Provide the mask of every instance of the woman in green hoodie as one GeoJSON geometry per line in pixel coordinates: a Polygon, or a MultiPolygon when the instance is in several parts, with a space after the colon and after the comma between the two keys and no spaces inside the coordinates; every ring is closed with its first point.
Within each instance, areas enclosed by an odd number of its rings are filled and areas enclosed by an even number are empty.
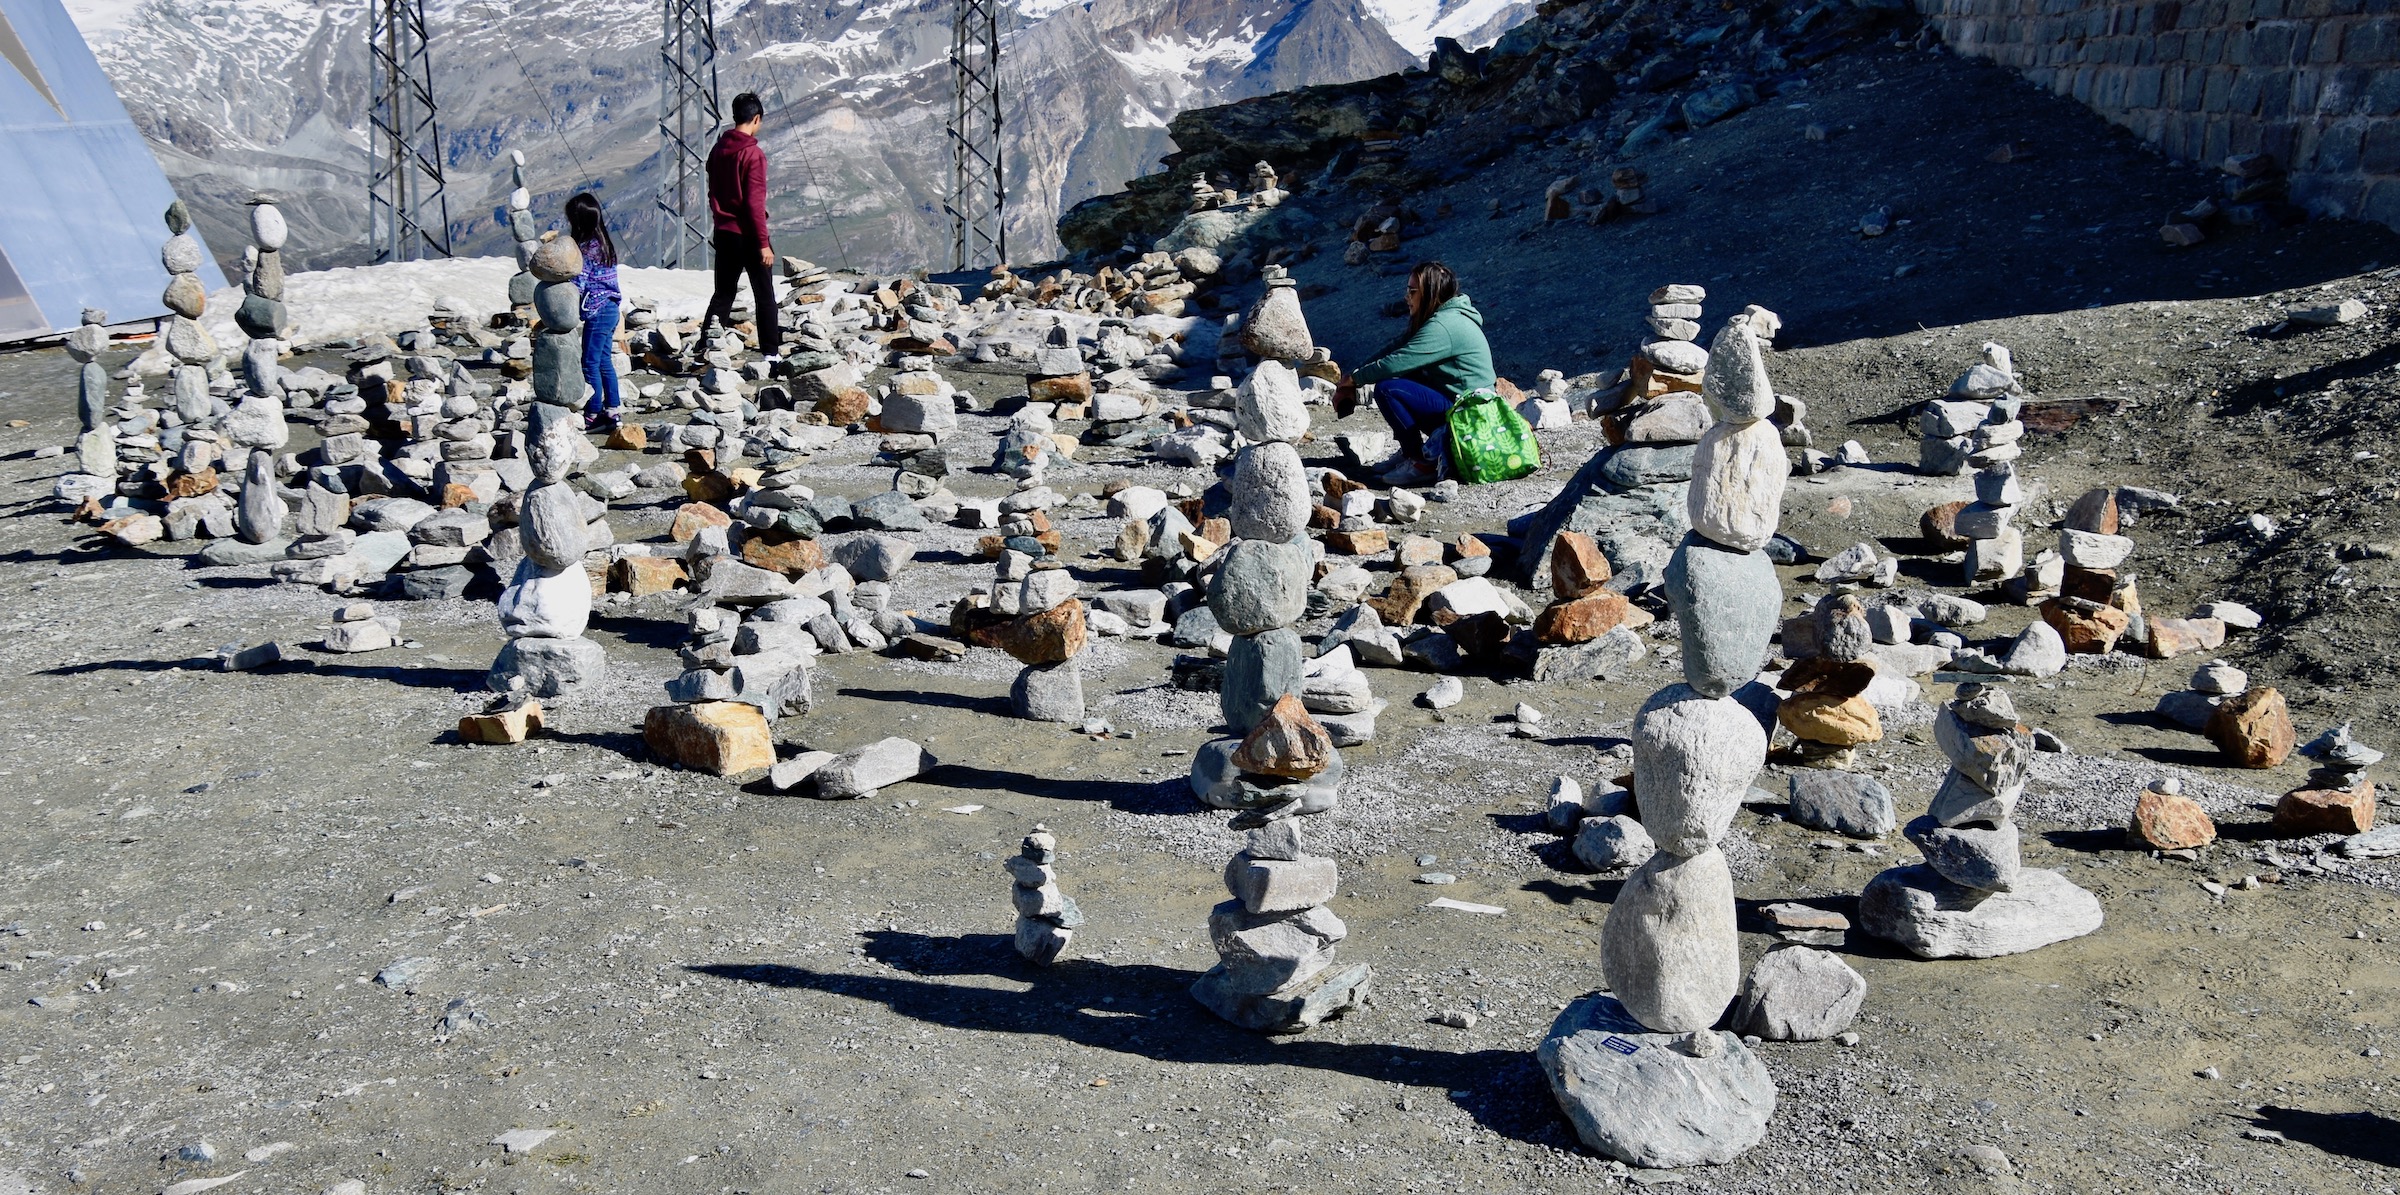
{"type": "Polygon", "coordinates": [[[1428,451],[1427,435],[1443,430],[1451,405],[1463,394],[1495,385],[1496,378],[1479,311],[1459,289],[1455,274],[1440,261],[1426,261],[1412,269],[1405,294],[1410,320],[1407,332],[1368,363],[1342,378],[1335,395],[1336,415],[1345,416],[1356,406],[1358,384],[1372,384],[1374,402],[1393,430],[1403,450],[1403,461],[1384,475],[1387,485],[1422,485],[1440,476],[1441,466],[1428,451]]]}

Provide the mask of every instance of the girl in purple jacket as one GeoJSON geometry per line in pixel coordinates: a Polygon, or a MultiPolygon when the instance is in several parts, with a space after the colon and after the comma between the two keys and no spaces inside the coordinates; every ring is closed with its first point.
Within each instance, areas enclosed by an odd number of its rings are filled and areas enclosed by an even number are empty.
{"type": "Polygon", "coordinates": [[[619,323],[622,295],[618,281],[617,256],[599,200],[589,192],[578,192],[564,205],[570,233],[580,249],[585,267],[576,281],[581,297],[580,309],[583,331],[582,365],[584,377],[592,392],[585,406],[585,424],[588,431],[613,431],[619,423],[621,395],[614,359],[614,336],[619,323]]]}

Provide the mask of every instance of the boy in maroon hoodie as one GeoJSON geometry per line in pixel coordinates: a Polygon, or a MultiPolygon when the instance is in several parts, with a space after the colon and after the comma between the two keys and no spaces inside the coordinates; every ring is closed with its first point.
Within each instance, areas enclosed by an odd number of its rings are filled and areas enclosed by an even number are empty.
{"type": "Polygon", "coordinates": [[[780,331],[770,269],[776,259],[766,225],[767,159],[756,136],[763,123],[763,105],[754,93],[741,93],[732,102],[733,127],[720,136],[707,161],[708,194],[714,228],[715,288],[707,317],[724,327],[728,322],[741,275],[747,273],[755,303],[758,350],[770,359],[779,355],[780,331]]]}

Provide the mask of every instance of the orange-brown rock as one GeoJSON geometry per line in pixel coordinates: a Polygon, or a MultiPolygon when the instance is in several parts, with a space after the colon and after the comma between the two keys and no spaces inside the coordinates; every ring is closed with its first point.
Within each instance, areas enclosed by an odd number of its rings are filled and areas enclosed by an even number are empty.
{"type": "Polygon", "coordinates": [[[711,471],[716,468],[717,457],[714,449],[694,447],[685,450],[682,455],[682,460],[688,470],[695,473],[711,471]]]}
{"type": "Polygon", "coordinates": [[[2059,590],[2059,596],[2072,597],[2106,605],[2111,604],[2118,587],[2118,579],[2115,570],[2088,569],[2064,565],[2059,590]]]}
{"type": "Polygon", "coordinates": [[[214,492],[218,487],[218,473],[213,467],[205,466],[196,471],[175,473],[166,484],[166,494],[169,499],[191,498],[214,492]]]}
{"type": "Polygon", "coordinates": [[[2354,789],[2302,789],[2287,793],[2277,803],[2272,822],[2272,832],[2285,837],[2298,837],[2329,833],[2346,835],[2361,834],[2373,828],[2376,805],[2375,789],[2371,782],[2361,780],[2354,789]]]}
{"type": "Polygon", "coordinates": [[[1025,513],[1021,516],[1030,527],[1033,534],[1037,536],[1050,532],[1055,528],[1045,511],[1033,510],[1025,513]]]}
{"type": "Polygon", "coordinates": [[[2120,518],[2115,487],[2100,487],[2087,492],[2070,507],[2062,522],[2064,526],[2071,529],[2106,535],[2119,534],[2120,518]]]}
{"type": "Polygon", "coordinates": [[[1554,541],[1550,570],[1553,596],[1557,600],[1573,600],[1601,590],[1613,576],[1612,566],[1595,542],[1586,534],[1567,531],[1558,534],[1554,541]]]}
{"type": "Polygon", "coordinates": [[[1782,725],[1797,737],[1809,742],[1844,748],[1879,741],[1883,738],[1878,712],[1861,694],[1844,697],[1828,694],[1800,693],[1787,697],[1778,706],[1777,716],[1782,725]]]}
{"type": "Polygon", "coordinates": [[[2214,650],[2223,645],[2226,635],[2225,623],[2215,618],[2199,618],[2183,619],[2151,617],[2147,619],[2148,632],[2146,647],[2152,658],[2167,659],[2192,652],[2214,650]]]}
{"type": "Polygon", "coordinates": [[[1362,483],[1352,480],[1337,472],[1329,472],[1324,475],[1324,504],[1338,511],[1348,493],[1366,488],[1362,483]]]}
{"type": "Polygon", "coordinates": [[[1335,554],[1359,556],[1380,554],[1388,550],[1390,545],[1387,533],[1382,528],[1369,528],[1355,531],[1336,530],[1327,532],[1324,539],[1327,550],[1335,554]]]}
{"type": "Polygon", "coordinates": [[[755,531],[744,537],[740,550],[741,560],[751,565],[797,577],[823,567],[827,557],[818,541],[786,531],[755,531]]]}
{"type": "Polygon", "coordinates": [[[1847,698],[1863,694],[1876,677],[1875,665],[1866,661],[1841,661],[1823,656],[1814,656],[1797,661],[1785,671],[1779,684],[1788,693],[1821,697],[1847,698]]]}
{"type": "Polygon", "coordinates": [[[1229,519],[1222,517],[1213,517],[1201,521],[1197,527],[1197,535],[1221,548],[1227,545],[1232,540],[1232,532],[1229,519]]]}
{"type": "Polygon", "coordinates": [[[872,400],[868,392],[862,388],[851,387],[834,392],[819,400],[815,406],[816,412],[825,416],[830,425],[845,426],[859,422],[865,418],[872,400]]]}
{"type": "Polygon", "coordinates": [[[2217,837],[2213,820],[2196,802],[2180,794],[2160,792],[2153,788],[2144,791],[2138,798],[2127,833],[2135,845],[2161,850],[2195,849],[2212,843],[2217,837]]]}
{"type": "Polygon", "coordinates": [[[1247,734],[1230,759],[1235,767],[1245,772],[1304,780],[1315,776],[1328,767],[1335,751],[1328,732],[1308,713],[1297,696],[1288,693],[1281,696],[1274,705],[1247,734]]]}
{"type": "Polygon", "coordinates": [[[621,423],[609,433],[604,443],[605,449],[625,451],[645,451],[648,446],[646,431],[641,425],[628,422],[621,423]]]}
{"type": "Polygon", "coordinates": [[[1481,538],[1471,533],[1463,533],[1455,539],[1449,548],[1449,559],[1454,561],[1475,557],[1489,557],[1491,553],[1490,549],[1481,538]]]}
{"type": "Polygon", "coordinates": [[[1027,385],[1028,400],[1034,402],[1073,404],[1088,403],[1095,395],[1094,385],[1087,372],[1043,378],[1029,378],[1027,385]]]}
{"type": "Polygon", "coordinates": [[[1962,550],[1968,547],[1971,541],[1956,531],[1955,523],[1958,513],[1971,503],[1963,500],[1940,504],[1925,511],[1920,518],[1920,532],[1922,537],[1941,550],[1949,551],[1962,550]]]}
{"type": "Polygon", "coordinates": [[[1083,602],[1071,599],[1049,610],[1025,614],[986,633],[991,644],[1027,665],[1056,664],[1072,658],[1085,647],[1086,629],[1083,602]]]}
{"type": "Polygon", "coordinates": [[[479,499],[473,488],[453,482],[442,485],[439,495],[439,505],[446,510],[467,506],[479,499]]]}
{"type": "Polygon", "coordinates": [[[1412,625],[1425,598],[1435,591],[1459,579],[1454,570],[1439,564],[1426,564],[1408,567],[1394,578],[1382,595],[1366,599],[1364,603],[1374,609],[1385,625],[1396,627],[1412,625]]]}
{"type": "Polygon", "coordinates": [[[720,776],[773,767],[775,756],[770,729],[760,707],[744,702],[714,701],[689,704],[674,704],[651,707],[645,719],[643,738],[650,750],[659,757],[720,776]]]}
{"type": "Polygon", "coordinates": [[[2067,651],[2072,654],[2104,654],[2112,650],[2132,620],[2124,611],[2084,599],[2060,597],[2044,601],[2039,608],[2043,620],[2059,633],[2067,651]]]}
{"type": "Polygon", "coordinates": [[[2295,745],[2295,734],[2283,696],[2274,687],[2257,687],[2223,699],[2207,725],[2207,735],[2227,757],[2232,766],[2255,769],[2273,768],[2285,762],[2295,745]]]}
{"type": "Polygon", "coordinates": [[[1330,531],[1339,527],[1341,520],[1341,513],[1331,506],[1317,505],[1312,508],[1308,524],[1309,529],[1316,530],[1330,531]]]}
{"type": "Polygon", "coordinates": [[[681,562],[671,557],[649,556],[627,556],[612,562],[608,574],[610,588],[635,596],[647,596],[671,591],[689,577],[681,562]]]}
{"type": "Polygon", "coordinates": [[[671,522],[669,531],[670,537],[675,543],[688,543],[703,529],[709,527],[730,527],[732,520],[729,514],[706,501],[692,501],[679,507],[671,522]]]}
{"type": "Polygon", "coordinates": [[[730,501],[736,492],[732,480],[724,474],[711,469],[706,471],[695,471],[687,475],[681,482],[681,487],[691,500],[699,503],[720,504],[730,501]]]}
{"type": "Polygon", "coordinates": [[[507,745],[521,743],[544,727],[544,713],[538,701],[528,701],[516,708],[462,717],[458,727],[459,739],[468,744],[507,745]]]}
{"type": "Polygon", "coordinates": [[[1603,590],[1581,597],[1552,603],[1539,613],[1532,629],[1537,642],[1554,645],[1577,644],[1595,640],[1624,624],[1632,606],[1622,595],[1603,590]]]}

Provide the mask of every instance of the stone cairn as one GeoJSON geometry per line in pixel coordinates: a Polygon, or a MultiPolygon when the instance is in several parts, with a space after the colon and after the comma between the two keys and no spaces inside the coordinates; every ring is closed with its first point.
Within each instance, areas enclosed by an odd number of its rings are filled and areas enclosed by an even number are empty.
{"type": "Polygon", "coordinates": [[[1064,957],[1082,920],[1078,904],[1060,889],[1055,865],[1059,856],[1056,836],[1044,825],[1037,823],[1023,840],[1019,854],[1003,862],[1013,881],[1012,900],[1017,916],[1013,946],[1022,957],[1038,966],[1050,966],[1064,957]]]}
{"type": "MultiPolygon", "coordinates": [[[[1364,964],[1333,966],[1346,928],[1325,906],[1338,889],[1338,870],[1333,859],[1307,855],[1297,819],[1333,809],[1344,768],[1331,736],[1302,703],[1306,657],[1295,625],[1305,613],[1317,547],[1306,533],[1315,504],[1296,446],[1310,425],[1298,385],[1283,361],[1309,355],[1306,327],[1289,281],[1270,290],[1244,326],[1245,344],[1265,358],[1236,397],[1236,428],[1250,443],[1234,458],[1227,547],[1199,555],[1214,570],[1207,582],[1207,607],[1220,633],[1230,636],[1219,696],[1224,721],[1241,737],[1210,742],[1196,754],[1191,786],[1205,804],[1239,811],[1232,824],[1249,835],[1224,876],[1233,898],[1212,910],[1209,929],[1221,961],[1194,985],[1194,998],[1231,1023],[1269,1032],[1297,1032],[1366,1002],[1372,970],[1364,964]]],[[[1178,537],[1195,546],[1199,538],[1186,531],[1178,537]]]]}
{"type": "Polygon", "coordinates": [[[2093,932],[2103,922],[2099,900],[2055,871],[2023,867],[2013,809],[2024,791],[2033,747],[2031,731],[2020,724],[2005,689],[1968,682],[1935,719],[1935,742],[1952,763],[1926,814],[1910,822],[1903,831],[1925,856],[1925,863],[1886,870],[1869,882],[1859,902],[1863,929],[1925,958],[1992,957],[2023,952],[2093,932]]]}
{"type": "Polygon", "coordinates": [[[532,262],[541,245],[540,231],[530,210],[531,198],[525,174],[525,158],[522,151],[511,150],[510,156],[512,165],[512,188],[506,200],[510,233],[515,245],[520,271],[509,280],[508,297],[511,309],[522,309],[533,304],[538,280],[532,268],[532,262]]]}
{"type": "MultiPolygon", "coordinates": [[[[1656,849],[1628,878],[1603,925],[1602,968],[1614,994],[1589,996],[1568,1007],[1538,1051],[1556,1097],[1587,1145],[1620,1160],[1650,1168],[1724,1163],[1760,1141],[1776,1104],[1776,1088],[1762,1060],[1736,1035],[1713,1030],[1742,987],[1731,875],[1718,844],[1766,756],[1767,736],[1759,718],[1734,693],[1753,684],[1768,654],[1783,595],[1765,547],[1776,531],[1789,464],[1772,416],[1776,404],[1749,316],[1729,320],[1704,361],[1678,373],[1703,374],[1701,393],[1714,418],[1696,453],[1686,507],[1692,526],[1666,567],[1664,590],[1679,622],[1685,681],[1654,693],[1633,723],[1634,792],[1641,826],[1656,849]]],[[[1663,302],[1697,294],[1694,290],[1654,295],[1663,302]]]]}
{"type": "Polygon", "coordinates": [[[203,260],[201,244],[189,234],[191,220],[180,199],[169,205],[165,217],[171,235],[162,249],[162,263],[171,278],[161,300],[171,313],[162,342],[174,362],[173,407],[184,427],[197,427],[218,416],[218,403],[210,391],[210,366],[218,358],[219,348],[199,320],[206,309],[206,291],[197,274],[203,260]]]}
{"type": "Polygon", "coordinates": [[[773,767],[776,762],[770,722],[785,713],[805,713],[811,701],[810,670],[817,647],[803,620],[777,617],[747,625],[741,611],[703,602],[689,612],[689,634],[682,652],[685,670],[665,686],[670,703],[650,708],[644,720],[644,739],[656,755],[720,776],[773,767]]]}
{"type": "Polygon", "coordinates": [[[2024,426],[2019,418],[2025,394],[2008,349],[1995,343],[1983,345],[1983,360],[1956,378],[1946,397],[1929,404],[1920,415],[1920,471],[1934,476],[1957,476],[1971,468],[1982,469],[2016,459],[2020,455],[2024,426]]]}
{"type": "Polygon", "coordinates": [[[69,356],[78,363],[78,411],[80,430],[76,445],[77,467],[82,477],[72,482],[62,476],[58,497],[95,498],[115,492],[117,468],[116,430],[106,424],[110,394],[108,371],[97,359],[109,343],[105,311],[88,308],[82,310],[80,325],[64,339],[69,356]]]}
{"type": "Polygon", "coordinates": [[[236,313],[236,323],[249,339],[242,358],[246,394],[224,420],[224,430],[232,446],[227,453],[226,471],[240,473],[239,497],[235,509],[235,536],[246,544],[263,545],[276,539],[289,506],[277,491],[274,456],[290,442],[281,360],[294,329],[284,300],[284,272],[279,253],[288,238],[288,226],[279,209],[263,194],[250,202],[250,221],[254,244],[245,253],[244,298],[236,313]]]}
{"type": "Polygon", "coordinates": [[[585,498],[565,482],[590,444],[583,437],[580,412],[585,387],[580,374],[579,296],[573,282],[583,265],[575,244],[551,233],[532,256],[529,267],[538,280],[533,297],[538,321],[532,352],[533,403],[527,413],[524,453],[532,478],[519,507],[517,534],[524,556],[498,603],[502,629],[509,639],[490,670],[488,684],[495,692],[511,692],[515,680],[536,697],[558,696],[601,678],[606,661],[600,645],[582,637],[590,615],[593,589],[582,562],[588,546],[585,498]]]}
{"type": "Polygon", "coordinates": [[[1796,738],[1792,753],[1798,761],[1816,767],[1848,769],[1854,761],[1857,747],[1883,739],[1879,713],[1865,694],[1879,673],[1872,652],[1876,642],[1866,608],[1854,594],[1836,593],[1821,600],[1813,612],[1816,654],[1795,662],[1777,685],[1788,694],[1776,707],[1777,721],[1796,738]]]}
{"type": "MultiPolygon", "coordinates": [[[[1074,723],[1083,720],[1085,705],[1077,657],[1087,644],[1086,609],[1078,596],[1079,584],[1063,562],[1049,556],[1047,547],[1034,542],[1044,553],[1040,559],[1011,547],[1003,547],[996,571],[992,610],[1014,618],[991,629],[984,638],[1025,665],[1010,687],[1012,710],[1021,718],[1039,722],[1074,723]]],[[[1032,538],[1030,525],[1008,539],[1021,541],[1032,538]]]]}

